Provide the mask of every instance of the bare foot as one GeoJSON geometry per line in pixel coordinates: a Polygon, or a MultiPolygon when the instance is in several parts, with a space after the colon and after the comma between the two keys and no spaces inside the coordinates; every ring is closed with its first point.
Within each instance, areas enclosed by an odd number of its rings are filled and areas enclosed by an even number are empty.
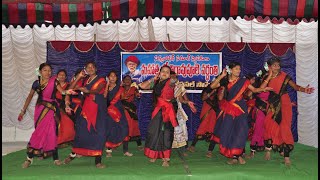
{"type": "Polygon", "coordinates": [[[77,158],[81,158],[83,156],[79,154],[76,154],[76,155],[77,158]]]}
{"type": "Polygon", "coordinates": [[[54,165],[55,165],[59,166],[63,164],[60,160],[54,160],[54,165]]]}
{"type": "Polygon", "coordinates": [[[138,146],[138,150],[141,151],[145,150],[144,149],[144,147],[140,146],[138,146]]]}
{"type": "Polygon", "coordinates": [[[191,152],[195,152],[195,147],[193,146],[191,146],[186,149],[191,152]]]}
{"type": "Polygon", "coordinates": [[[186,153],[181,154],[185,157],[189,155],[186,153]]]}
{"type": "Polygon", "coordinates": [[[162,158],[162,161],[166,161],[169,162],[170,160],[170,158],[162,158]]]}
{"type": "Polygon", "coordinates": [[[96,168],[102,169],[106,167],[104,164],[100,163],[98,163],[97,165],[96,163],[96,168]]]}
{"type": "Polygon", "coordinates": [[[246,164],[246,161],[240,156],[238,159],[239,164],[242,164],[240,165],[246,164]]]}
{"type": "Polygon", "coordinates": [[[106,154],[106,158],[112,157],[112,153],[108,152],[106,154]]]}
{"type": "Polygon", "coordinates": [[[70,155],[65,159],[64,160],[64,164],[69,164],[73,159],[74,161],[74,157],[71,157],[70,155]]]}
{"type": "Polygon", "coordinates": [[[209,151],[206,153],[206,157],[211,158],[212,158],[212,153],[213,152],[209,151]]]}
{"type": "Polygon", "coordinates": [[[156,160],[157,159],[150,159],[149,162],[154,163],[156,160]]]}
{"type": "Polygon", "coordinates": [[[266,151],[265,158],[264,156],[265,160],[270,160],[271,158],[271,152],[270,151],[266,151]]]}
{"type": "Polygon", "coordinates": [[[245,158],[248,159],[254,158],[254,152],[251,152],[249,155],[245,155],[245,158]]]}
{"type": "Polygon", "coordinates": [[[290,158],[289,157],[285,157],[284,160],[286,166],[290,166],[291,164],[290,158]]]}
{"type": "Polygon", "coordinates": [[[227,161],[227,164],[231,165],[239,163],[238,162],[238,160],[236,159],[229,159],[231,160],[227,161]]]}
{"type": "Polygon", "coordinates": [[[29,160],[25,160],[23,164],[22,163],[22,168],[26,168],[30,167],[30,166],[32,163],[33,162],[29,160]]]}
{"type": "Polygon", "coordinates": [[[169,167],[169,162],[168,161],[164,161],[162,164],[163,167],[169,167]]]}
{"type": "Polygon", "coordinates": [[[133,154],[129,152],[124,153],[124,156],[128,156],[129,157],[133,156],[133,154]]]}

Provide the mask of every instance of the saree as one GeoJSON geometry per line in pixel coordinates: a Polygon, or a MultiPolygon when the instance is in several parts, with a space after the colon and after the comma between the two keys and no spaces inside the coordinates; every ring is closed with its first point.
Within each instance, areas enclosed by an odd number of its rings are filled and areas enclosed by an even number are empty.
{"type": "MultiPolygon", "coordinates": [[[[102,88],[99,93],[95,94],[84,94],[84,101],[82,107],[78,107],[77,111],[81,113],[77,116],[76,120],[75,131],[75,136],[72,151],[75,153],[86,156],[97,156],[102,155],[103,147],[105,140],[105,122],[104,117],[107,115],[105,110],[106,106],[105,98],[103,96],[104,88],[102,88]]],[[[86,79],[84,85],[88,90],[93,90],[97,89],[99,85],[105,86],[106,82],[104,78],[100,77],[97,77],[89,83],[86,79]]]]}
{"type": "MultiPolygon", "coordinates": [[[[57,99],[60,111],[60,115],[61,119],[59,124],[58,125],[58,144],[59,148],[65,147],[70,144],[71,144],[74,139],[75,133],[74,127],[74,123],[72,119],[66,114],[65,109],[65,99],[64,101],[65,96],[63,96],[58,90],[56,93],[56,99],[57,99]]],[[[63,86],[61,86],[63,90],[66,90],[69,85],[68,83],[64,83],[66,84],[63,86]]]]}
{"type": "Polygon", "coordinates": [[[186,92],[183,82],[178,82],[175,87],[174,90],[174,95],[176,99],[178,108],[177,109],[177,120],[179,125],[175,127],[174,128],[174,137],[173,141],[172,148],[178,148],[183,147],[187,145],[188,137],[188,132],[186,122],[188,119],[188,117],[182,106],[182,104],[179,100],[178,96],[183,96],[186,92]]]}
{"type": "Polygon", "coordinates": [[[243,94],[246,89],[249,86],[250,82],[244,78],[240,78],[235,82],[229,82],[227,90],[228,91],[226,99],[223,99],[220,103],[220,108],[221,110],[217,118],[218,119],[211,139],[219,144],[220,149],[220,153],[226,157],[231,158],[235,156],[239,156],[242,154],[245,147],[249,129],[247,119],[248,113],[248,109],[246,103],[243,98],[243,94]]]}
{"type": "Polygon", "coordinates": [[[129,131],[129,135],[130,141],[134,141],[139,139],[141,138],[139,126],[137,111],[137,108],[134,102],[135,98],[135,93],[137,92],[137,88],[133,86],[126,91],[125,89],[121,95],[121,101],[124,108],[124,113],[126,118],[128,122],[129,131]]]}
{"type": "Polygon", "coordinates": [[[35,107],[34,118],[34,125],[35,129],[31,136],[31,137],[28,143],[27,150],[30,154],[31,151],[35,156],[47,156],[53,152],[57,147],[57,125],[59,121],[59,112],[56,100],[55,99],[55,94],[56,86],[55,82],[56,80],[56,76],[52,76],[49,80],[46,86],[40,91],[40,85],[38,80],[34,81],[32,88],[34,90],[39,94],[37,102],[35,107]]]}
{"type": "Polygon", "coordinates": [[[215,113],[219,112],[219,108],[217,94],[217,90],[212,90],[209,85],[207,88],[202,91],[204,92],[211,93],[211,91],[216,91],[208,97],[204,102],[203,100],[203,105],[200,114],[200,124],[197,130],[195,138],[196,138],[200,140],[204,140],[209,141],[214,129],[217,119],[217,114],[215,113]]]}
{"type": "Polygon", "coordinates": [[[148,126],[145,144],[144,154],[149,158],[155,159],[164,158],[170,158],[172,147],[174,132],[174,127],[178,126],[178,123],[176,119],[176,115],[174,107],[171,101],[174,99],[174,87],[170,87],[170,80],[168,79],[161,82],[156,83],[153,89],[154,91],[154,108],[152,112],[151,120],[148,126]]]}
{"type": "Polygon", "coordinates": [[[107,114],[105,118],[106,123],[105,127],[106,131],[106,140],[105,147],[109,149],[114,148],[115,148],[121,145],[123,141],[128,141],[129,139],[128,133],[129,133],[128,121],[127,121],[122,103],[121,102],[121,94],[122,94],[124,90],[125,89],[118,84],[112,89],[112,90],[108,92],[107,99],[107,103],[108,105],[107,110],[107,114]]]}
{"type": "Polygon", "coordinates": [[[264,139],[270,143],[275,146],[280,146],[284,144],[290,145],[293,148],[294,141],[291,129],[292,117],[292,106],[290,98],[288,94],[285,89],[287,84],[291,79],[285,72],[281,72],[278,76],[274,78],[269,81],[268,86],[273,88],[274,92],[270,94],[268,100],[270,104],[265,120],[265,128],[264,139]]]}

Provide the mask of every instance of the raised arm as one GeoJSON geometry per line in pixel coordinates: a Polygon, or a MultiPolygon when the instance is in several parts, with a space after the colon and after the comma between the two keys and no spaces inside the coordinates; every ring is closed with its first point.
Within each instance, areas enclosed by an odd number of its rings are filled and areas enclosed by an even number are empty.
{"type": "Polygon", "coordinates": [[[155,81],[159,79],[159,73],[157,73],[154,77],[139,84],[138,86],[142,89],[151,89],[153,86],[155,82],[155,81]]]}
{"type": "Polygon", "coordinates": [[[213,81],[212,81],[210,85],[211,89],[214,89],[220,87],[220,82],[226,75],[227,77],[227,74],[226,69],[223,69],[222,73],[213,81]]]}
{"type": "Polygon", "coordinates": [[[305,87],[300,86],[295,83],[294,81],[290,80],[288,83],[293,89],[297,91],[302,92],[309,94],[313,93],[315,88],[313,87],[309,87],[309,85],[308,85],[305,87]]]}
{"type": "Polygon", "coordinates": [[[85,73],[82,71],[76,76],[76,79],[72,82],[71,83],[69,87],[69,89],[76,89],[77,87],[77,85],[78,81],[84,77],[85,77],[85,73]]]}

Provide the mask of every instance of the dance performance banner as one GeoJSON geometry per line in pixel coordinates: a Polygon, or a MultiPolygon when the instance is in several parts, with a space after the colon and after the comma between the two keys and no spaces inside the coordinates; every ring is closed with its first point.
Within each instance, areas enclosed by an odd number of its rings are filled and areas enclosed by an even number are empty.
{"type": "Polygon", "coordinates": [[[222,70],[222,52],[212,52],[208,53],[204,52],[121,52],[121,73],[123,78],[126,75],[130,75],[135,83],[139,84],[140,83],[155,76],[160,70],[161,66],[166,65],[170,66],[172,71],[176,72],[178,76],[179,81],[184,82],[186,89],[196,91],[188,91],[193,92],[201,93],[203,88],[207,87],[211,82],[222,70]]]}

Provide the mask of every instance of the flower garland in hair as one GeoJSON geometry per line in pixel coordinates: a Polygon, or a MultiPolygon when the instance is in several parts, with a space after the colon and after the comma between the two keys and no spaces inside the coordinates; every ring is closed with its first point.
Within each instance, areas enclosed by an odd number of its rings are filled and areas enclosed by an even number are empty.
{"type": "Polygon", "coordinates": [[[262,70],[259,70],[256,74],[257,77],[261,77],[262,73],[262,70]]]}
{"type": "Polygon", "coordinates": [[[269,68],[267,62],[265,62],[264,67],[265,70],[268,71],[269,71],[269,68]]]}
{"type": "Polygon", "coordinates": [[[229,74],[231,74],[231,70],[227,64],[226,66],[226,72],[229,74]]]}
{"type": "MultiPolygon", "coordinates": [[[[267,62],[265,62],[263,67],[266,72],[270,71],[269,70],[269,68],[267,62]]],[[[259,70],[256,74],[257,77],[261,77],[262,73],[263,75],[263,70],[259,70]]]]}
{"type": "Polygon", "coordinates": [[[41,76],[39,67],[35,69],[35,72],[37,76],[41,76]]]}

